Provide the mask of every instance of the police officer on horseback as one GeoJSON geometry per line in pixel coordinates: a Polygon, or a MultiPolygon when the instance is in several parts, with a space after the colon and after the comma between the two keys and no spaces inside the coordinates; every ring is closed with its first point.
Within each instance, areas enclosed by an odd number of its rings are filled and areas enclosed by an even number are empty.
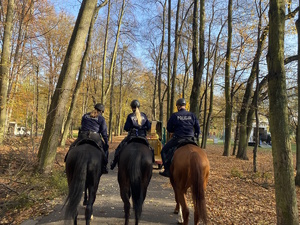
{"type": "MultiPolygon", "coordinates": [[[[94,111],[84,114],[82,117],[81,123],[81,127],[79,131],[78,138],[71,144],[69,152],[73,147],[84,141],[89,140],[93,141],[99,148],[103,149],[106,157],[105,158],[105,162],[101,172],[107,174],[108,172],[107,166],[108,158],[108,149],[109,147],[108,142],[107,127],[105,119],[102,115],[104,112],[105,108],[103,104],[99,103],[97,103],[94,107],[94,111]]],[[[67,156],[66,154],[65,161],[67,156]]]]}
{"type": "Polygon", "coordinates": [[[132,110],[132,114],[131,112],[127,117],[127,119],[124,126],[124,130],[128,132],[128,134],[119,145],[115,151],[114,159],[111,163],[111,170],[113,170],[117,163],[118,163],[120,151],[130,140],[137,137],[143,139],[145,143],[149,146],[150,146],[146,138],[146,132],[151,129],[151,124],[147,118],[146,114],[142,112],[139,111],[140,103],[138,100],[133,100],[130,105],[132,110]]]}
{"type": "Polygon", "coordinates": [[[172,114],[167,124],[167,131],[173,134],[172,138],[168,141],[161,151],[161,155],[164,167],[164,171],[158,173],[163,176],[170,177],[170,166],[174,151],[172,150],[175,148],[181,143],[185,141],[190,142],[195,142],[194,137],[198,140],[200,132],[200,127],[199,122],[196,116],[192,112],[186,111],[185,106],[186,108],[186,102],[184,98],[181,98],[177,100],[176,104],[178,112],[172,114]]]}

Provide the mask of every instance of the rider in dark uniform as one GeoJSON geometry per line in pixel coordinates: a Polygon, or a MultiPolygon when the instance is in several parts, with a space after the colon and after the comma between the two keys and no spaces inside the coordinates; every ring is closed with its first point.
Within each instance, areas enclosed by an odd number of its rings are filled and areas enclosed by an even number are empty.
{"type": "MultiPolygon", "coordinates": [[[[79,143],[80,141],[88,139],[94,141],[97,145],[99,148],[103,148],[106,157],[104,165],[102,169],[102,173],[108,173],[107,165],[108,159],[108,149],[109,147],[108,142],[107,127],[105,119],[102,115],[104,112],[105,108],[103,104],[98,103],[93,107],[96,109],[91,112],[87,113],[82,116],[81,125],[81,126],[78,137],[71,145],[69,151],[79,143]]],[[[66,155],[65,159],[68,156],[66,155]]]]}
{"type": "Polygon", "coordinates": [[[200,127],[199,122],[196,116],[192,112],[186,111],[185,106],[186,106],[186,102],[184,98],[181,98],[177,100],[176,104],[178,112],[172,114],[167,124],[167,131],[173,134],[172,138],[168,141],[161,151],[161,155],[165,171],[158,173],[163,176],[170,177],[170,168],[172,156],[168,156],[168,151],[177,146],[184,139],[194,141],[194,137],[199,138],[200,131],[200,127]]]}
{"type": "Polygon", "coordinates": [[[130,105],[133,112],[128,115],[124,126],[124,130],[128,132],[128,134],[119,145],[115,151],[114,159],[111,163],[111,170],[113,170],[117,163],[119,159],[120,150],[121,150],[123,146],[133,138],[139,137],[144,139],[145,143],[149,146],[149,144],[146,138],[146,131],[150,130],[151,128],[151,124],[147,118],[146,114],[142,112],[139,111],[140,104],[138,100],[133,100],[130,105]]]}

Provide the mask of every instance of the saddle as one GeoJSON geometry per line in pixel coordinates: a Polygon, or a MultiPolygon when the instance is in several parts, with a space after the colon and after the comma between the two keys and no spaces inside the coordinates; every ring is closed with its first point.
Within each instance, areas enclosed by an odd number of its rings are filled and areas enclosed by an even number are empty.
{"type": "MultiPolygon", "coordinates": [[[[102,143],[98,143],[94,140],[89,138],[84,138],[79,140],[72,146],[71,146],[69,150],[65,156],[64,161],[65,163],[67,158],[67,157],[70,151],[76,147],[80,145],[87,144],[93,145],[95,147],[105,155],[106,155],[104,151],[104,149],[102,145],[102,143]]],[[[107,161],[106,157],[104,157],[106,161],[107,161]]]]}
{"type": "Polygon", "coordinates": [[[183,138],[178,141],[178,145],[175,146],[170,149],[167,155],[167,159],[171,159],[167,161],[173,162],[171,161],[173,161],[173,157],[176,150],[179,148],[188,144],[190,144],[198,146],[198,145],[195,140],[194,138],[183,138]]]}
{"type": "Polygon", "coordinates": [[[102,144],[98,142],[98,144],[95,140],[88,138],[84,138],[86,139],[82,139],[78,141],[74,147],[84,144],[90,144],[96,147],[100,150],[104,152],[102,144]]]}
{"type": "Polygon", "coordinates": [[[147,139],[146,138],[146,137],[135,136],[131,136],[129,140],[125,143],[124,144],[122,147],[122,148],[129,144],[129,143],[134,142],[140,143],[144,144],[149,147],[150,152],[151,150],[152,156],[152,161],[155,162],[154,154],[154,150],[150,145],[147,139]]]}
{"type": "Polygon", "coordinates": [[[136,142],[144,144],[148,146],[149,144],[146,138],[145,137],[135,136],[136,137],[131,137],[129,141],[126,143],[128,144],[132,142],[136,142]]]}

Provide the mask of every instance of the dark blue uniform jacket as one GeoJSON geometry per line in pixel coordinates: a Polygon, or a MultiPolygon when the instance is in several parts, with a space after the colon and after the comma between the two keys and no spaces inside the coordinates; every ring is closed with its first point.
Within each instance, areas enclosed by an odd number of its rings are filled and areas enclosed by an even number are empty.
{"type": "Polygon", "coordinates": [[[141,115],[142,121],[140,126],[138,123],[137,118],[135,114],[136,113],[133,113],[129,114],[125,123],[124,128],[125,131],[129,131],[134,128],[139,130],[140,131],[145,131],[145,132],[151,129],[151,124],[147,118],[146,114],[142,112],[141,111],[141,115]]]}
{"type": "Polygon", "coordinates": [[[90,115],[90,113],[87,113],[83,115],[81,122],[81,130],[84,131],[90,131],[94,132],[99,133],[101,134],[103,139],[104,139],[105,144],[109,145],[108,144],[107,126],[104,117],[101,115],[100,115],[96,118],[92,118],[90,115]]]}
{"type": "Polygon", "coordinates": [[[191,112],[184,110],[186,109],[181,109],[177,112],[172,114],[167,124],[167,128],[168,132],[173,133],[174,133],[174,136],[179,137],[192,137],[196,136],[198,139],[200,132],[200,127],[199,122],[195,115],[191,112]]]}

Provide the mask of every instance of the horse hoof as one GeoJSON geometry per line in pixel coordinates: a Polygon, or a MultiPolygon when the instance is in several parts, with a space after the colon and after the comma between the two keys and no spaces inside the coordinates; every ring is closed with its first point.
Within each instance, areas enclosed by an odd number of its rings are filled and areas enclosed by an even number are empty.
{"type": "Polygon", "coordinates": [[[176,222],[179,224],[183,224],[183,221],[179,220],[176,222]]]}
{"type": "Polygon", "coordinates": [[[90,219],[93,220],[93,216],[92,214],[90,219]]]}

